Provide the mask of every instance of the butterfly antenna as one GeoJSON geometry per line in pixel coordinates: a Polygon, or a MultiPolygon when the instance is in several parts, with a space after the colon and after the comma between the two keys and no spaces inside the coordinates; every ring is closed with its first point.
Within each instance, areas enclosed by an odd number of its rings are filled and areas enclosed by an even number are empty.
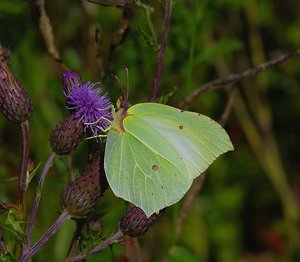
{"type": "Polygon", "coordinates": [[[112,75],[118,82],[121,89],[123,93],[123,95],[127,102],[127,97],[125,97],[126,95],[125,90],[122,84],[122,83],[117,75],[113,74],[112,75]]]}
{"type": "Polygon", "coordinates": [[[126,102],[128,100],[129,92],[129,70],[128,69],[125,65],[123,66],[126,74],[126,92],[127,90],[126,95],[126,102]]]}

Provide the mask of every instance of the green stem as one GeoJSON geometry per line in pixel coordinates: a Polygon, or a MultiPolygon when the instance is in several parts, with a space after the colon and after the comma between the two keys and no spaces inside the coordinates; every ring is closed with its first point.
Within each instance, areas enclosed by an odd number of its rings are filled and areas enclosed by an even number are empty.
{"type": "Polygon", "coordinates": [[[145,12],[146,16],[146,20],[151,34],[155,45],[158,49],[159,47],[156,35],[152,21],[151,17],[151,13],[153,9],[150,7],[146,5],[140,1],[138,1],[137,4],[138,7],[142,8],[145,12]]]}

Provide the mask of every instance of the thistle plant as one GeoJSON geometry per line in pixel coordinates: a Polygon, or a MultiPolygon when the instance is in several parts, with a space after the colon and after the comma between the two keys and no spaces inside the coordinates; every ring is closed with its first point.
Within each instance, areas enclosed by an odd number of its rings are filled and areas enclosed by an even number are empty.
{"type": "Polygon", "coordinates": [[[10,50],[0,47],[0,108],[4,115],[7,119],[14,123],[21,123],[28,120],[32,113],[32,104],[30,99],[27,93],[20,83],[17,81],[12,72],[9,65],[10,50]]]}
{"type": "Polygon", "coordinates": [[[85,170],[73,181],[68,184],[63,193],[61,199],[63,211],[59,217],[41,238],[31,247],[23,251],[23,253],[19,261],[21,262],[25,262],[29,260],[51,237],[51,236],[57,232],[62,224],[67,220],[73,218],[75,219],[84,217],[88,214],[93,211],[98,202],[101,195],[101,189],[100,178],[103,171],[103,167],[101,159],[104,156],[98,156],[93,160],[87,163],[85,170]]]}
{"type": "Polygon", "coordinates": [[[30,99],[27,93],[20,83],[16,79],[9,65],[10,51],[0,46],[0,109],[3,113],[6,118],[11,122],[21,124],[22,134],[23,139],[22,150],[22,161],[20,170],[19,181],[19,196],[20,204],[22,208],[24,214],[24,209],[25,193],[27,185],[26,184],[26,176],[28,167],[29,145],[29,127],[28,120],[32,113],[32,104],[30,99]]]}
{"type": "MultiPolygon", "coordinates": [[[[88,222],[87,226],[99,225],[99,218],[93,220],[98,222],[93,224],[87,217],[95,210],[104,191],[108,187],[104,171],[104,148],[95,150],[92,154],[92,158],[88,161],[84,170],[74,181],[70,181],[62,194],[61,199],[62,213],[37,242],[32,245],[31,240],[46,177],[57,155],[61,156],[71,154],[83,140],[85,134],[97,138],[104,135],[113,120],[113,106],[106,94],[104,94],[98,83],[84,82],[78,73],[69,70],[62,73],[62,93],[66,99],[66,108],[70,114],[52,130],[49,141],[52,152],[46,162],[39,179],[37,190],[28,224],[25,239],[23,243],[22,253],[18,261],[25,262],[31,259],[39,250],[59,229],[66,220],[73,219],[77,221],[77,225],[84,225],[84,221],[88,222]]],[[[7,49],[1,49],[0,86],[0,108],[4,115],[13,123],[26,123],[32,112],[32,104],[26,92],[14,77],[8,65],[9,52],[7,49]]],[[[99,251],[108,245],[117,242],[125,234],[133,236],[143,235],[158,218],[159,214],[148,218],[138,207],[129,210],[119,224],[120,229],[110,238],[98,245],[78,254],[74,245],[67,261],[77,261],[81,258],[99,251]]],[[[20,174],[20,187],[24,198],[26,188],[30,185],[24,184],[24,175],[20,174]]],[[[1,252],[8,252],[1,234],[1,252]]],[[[101,148],[99,139],[95,139],[96,148],[101,148]]],[[[5,205],[4,213],[9,209],[9,205],[5,205]]],[[[26,219],[26,210],[24,209],[24,219],[26,219]]],[[[26,148],[27,152],[29,146],[27,141],[26,148]]],[[[19,204],[23,205],[23,199],[19,204]]],[[[99,227],[91,226],[95,229],[99,227]]]]}

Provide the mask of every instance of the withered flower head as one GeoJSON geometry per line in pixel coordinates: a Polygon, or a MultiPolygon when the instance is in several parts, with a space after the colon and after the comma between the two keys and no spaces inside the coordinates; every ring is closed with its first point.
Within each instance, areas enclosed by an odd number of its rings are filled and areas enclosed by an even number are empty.
{"type": "Polygon", "coordinates": [[[15,123],[19,123],[27,120],[31,116],[32,112],[32,104],[30,99],[20,83],[17,81],[9,67],[9,50],[5,49],[0,46],[0,108],[3,113],[11,122],[15,123]]]}
{"type": "Polygon", "coordinates": [[[53,130],[50,137],[50,144],[53,152],[54,152],[59,155],[62,155],[67,154],[75,150],[76,146],[77,147],[81,140],[84,134],[84,125],[82,121],[78,120],[78,118],[73,114],[68,117],[53,130]]]}
{"type": "Polygon", "coordinates": [[[123,233],[123,234],[127,235],[131,237],[137,237],[142,235],[146,233],[153,224],[158,220],[162,213],[161,211],[159,214],[153,214],[148,218],[144,212],[143,210],[138,207],[131,207],[125,214],[121,219],[119,222],[119,228],[123,233]]]}
{"type": "Polygon", "coordinates": [[[103,170],[102,161],[99,161],[99,158],[97,158],[88,163],[85,169],[79,177],[68,185],[65,190],[62,196],[62,204],[65,210],[73,217],[82,217],[93,211],[95,207],[98,202],[101,195],[100,176],[100,172],[104,172],[103,170]]]}

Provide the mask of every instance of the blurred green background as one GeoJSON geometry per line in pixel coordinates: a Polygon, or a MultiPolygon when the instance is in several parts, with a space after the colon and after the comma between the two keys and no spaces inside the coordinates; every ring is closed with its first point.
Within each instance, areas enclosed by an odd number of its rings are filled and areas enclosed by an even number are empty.
{"type": "MultiPolygon", "coordinates": [[[[295,56],[278,67],[237,84],[203,94],[189,104],[185,109],[205,114],[216,120],[220,119],[225,109],[230,108],[225,127],[234,143],[235,151],[222,156],[207,171],[203,185],[186,211],[186,216],[178,232],[178,219],[182,213],[184,200],[169,208],[162,218],[138,243],[132,240],[105,250],[97,255],[91,257],[86,261],[125,261],[125,253],[134,262],[134,257],[129,253],[139,245],[140,261],[242,261],[300,261],[299,226],[300,176],[300,85],[300,58],[295,56]]],[[[168,44],[159,94],[169,104],[175,106],[201,84],[227,75],[231,72],[240,72],[300,47],[300,2],[296,0],[176,0],[174,4],[168,44]]],[[[129,101],[133,104],[147,101],[150,95],[156,60],[157,52],[150,30],[145,10],[152,10],[151,17],[156,37],[160,39],[164,11],[162,1],[142,1],[149,9],[136,8],[126,39],[111,52],[110,46],[122,16],[122,9],[114,7],[105,7],[78,0],[46,0],[46,10],[52,23],[56,46],[65,65],[69,68],[79,72],[84,80],[101,81],[105,90],[114,102],[122,93],[119,84],[111,75],[116,73],[125,84],[124,64],[128,69],[130,82],[129,101]],[[105,79],[99,63],[101,57],[106,75],[105,79]],[[95,41],[96,29],[99,33],[95,41]]],[[[43,166],[50,152],[48,140],[52,128],[67,115],[60,76],[62,69],[49,55],[39,28],[38,12],[35,1],[9,0],[0,0],[0,44],[12,51],[11,66],[17,78],[28,92],[33,102],[34,112],[30,120],[30,157],[34,164],[43,166]]],[[[0,200],[9,203],[17,203],[17,180],[11,178],[17,177],[21,150],[21,127],[9,123],[1,113],[0,118],[0,200]]],[[[57,217],[60,210],[60,196],[67,182],[67,157],[58,157],[46,181],[34,235],[36,241],[57,217]]],[[[34,261],[64,261],[76,224],[70,220],[47,245],[38,252],[34,261]]],[[[117,230],[117,222],[125,210],[125,204],[107,190],[100,204],[103,214],[102,237],[105,238],[117,230]]],[[[78,174],[83,167],[86,159],[86,144],[84,141],[73,155],[73,174],[78,174]]],[[[27,193],[27,207],[29,211],[35,193],[36,177],[27,193]]]]}

